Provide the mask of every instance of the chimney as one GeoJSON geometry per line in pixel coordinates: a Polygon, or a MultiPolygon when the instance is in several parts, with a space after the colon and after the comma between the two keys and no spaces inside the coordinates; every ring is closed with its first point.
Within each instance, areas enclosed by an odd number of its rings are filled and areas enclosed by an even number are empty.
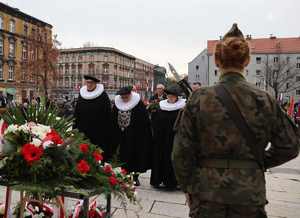
{"type": "Polygon", "coordinates": [[[272,34],[270,34],[270,39],[277,39],[275,38],[277,37],[272,34]]]}

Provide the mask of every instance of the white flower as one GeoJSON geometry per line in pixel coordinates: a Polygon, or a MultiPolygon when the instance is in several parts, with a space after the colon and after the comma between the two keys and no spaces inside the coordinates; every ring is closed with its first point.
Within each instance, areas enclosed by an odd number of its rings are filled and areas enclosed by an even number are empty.
{"type": "Polygon", "coordinates": [[[16,132],[18,129],[18,125],[17,125],[11,124],[13,125],[9,125],[7,129],[5,130],[5,134],[12,133],[16,132]]]}
{"type": "Polygon", "coordinates": [[[41,124],[37,124],[35,125],[31,125],[31,129],[30,127],[32,133],[38,137],[38,138],[43,139],[46,137],[47,133],[51,132],[51,128],[48,126],[46,126],[41,124]]]}
{"type": "Polygon", "coordinates": [[[25,133],[29,133],[30,131],[30,129],[27,124],[24,124],[18,127],[19,132],[20,131],[23,131],[25,133]]]}
{"type": "Polygon", "coordinates": [[[41,140],[37,138],[33,138],[31,143],[35,145],[37,147],[39,147],[41,145],[42,141],[41,140]]]}
{"type": "Polygon", "coordinates": [[[121,167],[116,167],[118,168],[114,168],[113,171],[115,174],[121,174],[122,170],[121,171],[121,167]]]}
{"type": "Polygon", "coordinates": [[[45,149],[51,145],[52,144],[54,144],[54,142],[50,140],[46,140],[48,141],[43,142],[43,148],[45,149]]]}

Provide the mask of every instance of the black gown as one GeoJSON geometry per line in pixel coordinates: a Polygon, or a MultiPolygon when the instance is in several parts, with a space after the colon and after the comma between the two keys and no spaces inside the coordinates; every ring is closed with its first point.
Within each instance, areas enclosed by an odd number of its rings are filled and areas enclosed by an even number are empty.
{"type": "Polygon", "coordinates": [[[150,184],[153,186],[158,186],[162,183],[169,188],[176,188],[177,184],[175,175],[172,164],[171,155],[173,147],[173,142],[175,133],[173,128],[178,114],[180,109],[172,111],[165,111],[160,109],[157,113],[155,118],[152,122],[153,130],[153,136],[154,144],[153,159],[151,175],[150,184]]]}
{"type": "Polygon", "coordinates": [[[120,127],[118,119],[120,111],[115,105],[113,109],[114,125],[116,129],[116,137],[118,141],[119,149],[119,160],[123,165],[124,168],[130,172],[137,172],[142,173],[146,171],[151,168],[151,154],[152,136],[151,132],[150,121],[148,113],[144,104],[140,101],[134,108],[127,112],[131,114],[130,117],[130,121],[128,127],[124,128],[120,127]]]}
{"type": "Polygon", "coordinates": [[[81,96],[79,96],[75,109],[74,118],[75,116],[75,122],[74,127],[78,129],[78,130],[86,135],[92,143],[99,146],[104,152],[103,155],[106,161],[112,157],[115,143],[113,137],[112,113],[110,100],[105,90],[101,95],[94,99],[89,100],[85,99],[81,96]]]}

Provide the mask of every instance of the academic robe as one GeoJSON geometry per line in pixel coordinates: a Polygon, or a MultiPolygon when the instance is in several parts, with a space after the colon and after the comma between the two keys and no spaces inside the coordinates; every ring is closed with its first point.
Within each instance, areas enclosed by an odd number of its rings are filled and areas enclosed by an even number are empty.
{"type": "Polygon", "coordinates": [[[180,111],[185,105],[185,99],[180,99],[174,104],[169,103],[165,100],[160,102],[160,108],[157,112],[155,119],[156,120],[152,120],[153,134],[153,143],[154,141],[153,151],[152,168],[151,173],[150,184],[154,186],[158,186],[162,183],[168,188],[176,188],[177,183],[172,163],[171,156],[173,148],[173,142],[175,133],[174,129],[174,125],[178,115],[180,111]],[[167,105],[163,107],[163,105],[167,105]]]}
{"type": "Polygon", "coordinates": [[[114,148],[113,150],[115,144],[114,141],[112,121],[112,113],[110,100],[106,92],[104,90],[101,95],[93,99],[85,99],[80,94],[75,108],[75,113],[74,115],[75,119],[75,123],[74,127],[87,136],[92,143],[100,147],[104,152],[104,156],[105,160],[111,159],[114,148]]]}
{"type": "Polygon", "coordinates": [[[171,111],[166,111],[160,110],[157,112],[157,116],[153,124],[153,134],[154,144],[153,161],[153,165],[151,173],[151,179],[150,181],[151,185],[156,186],[160,185],[162,183],[168,187],[176,187],[177,184],[173,168],[171,159],[171,155],[173,147],[174,133],[173,127],[177,117],[179,110],[171,111]]]}
{"type": "Polygon", "coordinates": [[[138,172],[142,173],[147,171],[151,166],[151,153],[152,137],[149,116],[145,106],[140,100],[139,103],[133,108],[127,111],[123,111],[119,109],[115,105],[113,108],[114,125],[116,129],[116,138],[118,142],[119,148],[119,160],[123,165],[124,168],[130,172],[138,172]],[[125,126],[120,125],[121,122],[125,126]]]}

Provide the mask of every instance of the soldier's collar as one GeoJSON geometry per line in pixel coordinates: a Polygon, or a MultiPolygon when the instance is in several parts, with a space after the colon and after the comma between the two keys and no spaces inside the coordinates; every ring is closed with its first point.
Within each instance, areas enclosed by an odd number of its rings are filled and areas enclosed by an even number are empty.
{"type": "Polygon", "coordinates": [[[246,80],[244,76],[239,72],[229,72],[225,73],[221,75],[219,80],[220,82],[235,81],[242,81],[246,80]]]}

